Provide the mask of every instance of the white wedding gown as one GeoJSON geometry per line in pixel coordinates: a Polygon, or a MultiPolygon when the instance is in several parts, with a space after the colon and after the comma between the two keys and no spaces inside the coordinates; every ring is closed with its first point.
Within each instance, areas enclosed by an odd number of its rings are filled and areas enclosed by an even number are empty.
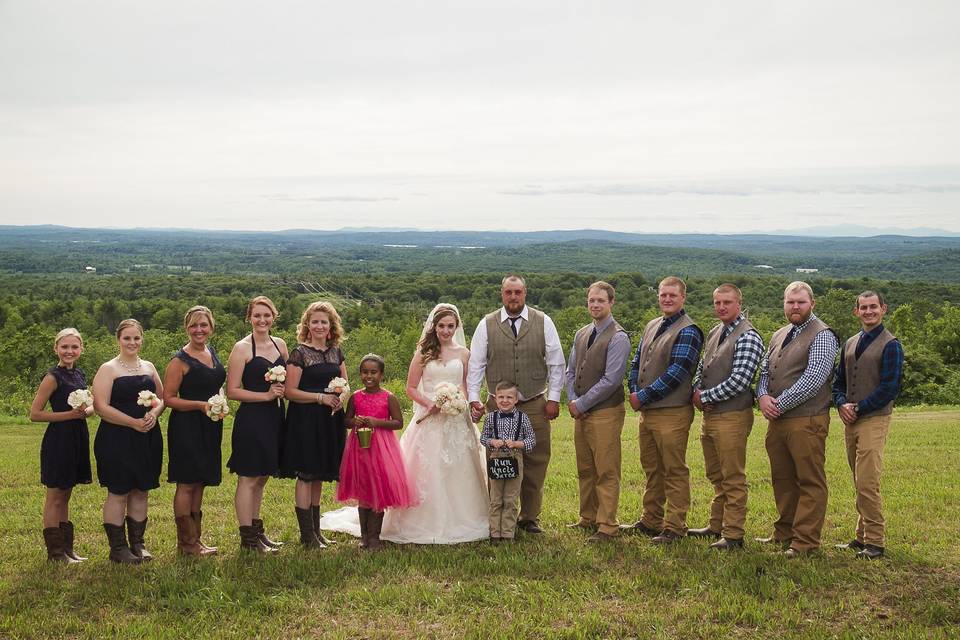
{"type": "MultiPolygon", "coordinates": [[[[380,538],[397,543],[434,544],[453,544],[487,539],[489,535],[487,490],[484,454],[477,429],[470,420],[469,412],[456,416],[437,414],[428,417],[419,424],[415,422],[426,414],[426,409],[416,404],[417,411],[401,437],[400,442],[407,473],[421,504],[410,509],[387,509],[380,538]]],[[[432,400],[437,385],[443,382],[453,383],[462,389],[463,363],[457,358],[444,363],[434,359],[425,365],[421,385],[422,392],[432,400]]],[[[360,532],[355,508],[346,508],[324,514],[320,529],[342,531],[358,536],[360,532]]]]}

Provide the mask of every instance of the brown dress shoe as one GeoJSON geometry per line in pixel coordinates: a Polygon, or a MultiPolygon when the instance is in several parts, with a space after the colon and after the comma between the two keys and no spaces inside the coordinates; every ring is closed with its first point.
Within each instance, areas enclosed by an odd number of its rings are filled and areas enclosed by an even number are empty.
{"type": "Polygon", "coordinates": [[[688,537],[703,538],[712,538],[716,539],[720,538],[720,532],[715,531],[707,527],[694,529],[688,529],[687,534],[688,537]]]}
{"type": "Polygon", "coordinates": [[[674,543],[682,539],[683,536],[670,530],[664,530],[661,534],[652,538],[651,543],[658,545],[666,545],[674,543]]]}
{"type": "Polygon", "coordinates": [[[596,543],[611,542],[617,540],[618,536],[605,533],[598,531],[587,538],[586,541],[589,543],[596,543]]]}
{"type": "Polygon", "coordinates": [[[647,526],[641,521],[637,521],[636,523],[620,525],[621,533],[630,535],[631,534],[641,534],[650,537],[654,537],[660,535],[661,531],[647,526]]]}
{"type": "Polygon", "coordinates": [[[742,549],[744,545],[743,539],[730,539],[721,537],[719,540],[709,545],[709,548],[722,551],[731,551],[733,550],[742,549]]]}
{"type": "Polygon", "coordinates": [[[837,549],[849,549],[858,552],[862,551],[866,548],[865,544],[855,539],[854,539],[847,543],[834,545],[837,549]]]}

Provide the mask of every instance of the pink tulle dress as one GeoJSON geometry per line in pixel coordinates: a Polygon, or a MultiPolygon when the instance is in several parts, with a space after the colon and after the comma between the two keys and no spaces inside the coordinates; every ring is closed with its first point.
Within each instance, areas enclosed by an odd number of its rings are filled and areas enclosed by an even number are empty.
{"type": "MultiPolygon", "coordinates": [[[[417,500],[409,482],[398,440],[393,430],[376,428],[372,432],[371,446],[365,449],[360,446],[355,429],[349,432],[340,469],[340,480],[337,487],[337,499],[341,501],[356,499],[364,506],[379,511],[389,508],[406,508],[417,504],[417,500]]],[[[383,391],[371,394],[361,389],[352,394],[356,415],[389,420],[389,392],[383,391]]]]}

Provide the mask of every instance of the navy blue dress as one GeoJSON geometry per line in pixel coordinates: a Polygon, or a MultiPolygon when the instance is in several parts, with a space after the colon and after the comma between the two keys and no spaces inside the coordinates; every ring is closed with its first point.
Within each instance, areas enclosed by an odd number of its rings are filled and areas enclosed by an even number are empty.
{"type": "MultiPolygon", "coordinates": [[[[270,476],[280,476],[280,454],[283,446],[284,428],[284,406],[281,398],[260,402],[241,402],[234,421],[232,433],[232,451],[227,466],[231,472],[247,477],[270,476]]],[[[252,358],[245,365],[242,374],[242,385],[245,390],[260,392],[269,391],[271,384],[264,377],[269,368],[286,365],[281,354],[272,362],[261,356],[256,356],[256,345],[251,336],[252,358]]],[[[274,340],[274,346],[279,349],[274,340]]]]}
{"type": "MultiPolygon", "coordinates": [[[[329,407],[316,403],[305,403],[289,402],[286,424],[287,428],[282,464],[284,475],[297,477],[305,481],[338,481],[346,437],[343,410],[332,413],[329,407]]],[[[340,366],[344,359],[341,349],[335,346],[322,351],[300,343],[290,355],[289,363],[302,369],[298,389],[314,394],[324,391],[332,379],[340,374],[340,366]]]]}
{"type": "MultiPolygon", "coordinates": [[[[69,489],[78,484],[88,484],[92,482],[88,428],[85,419],[79,418],[66,421],[49,423],[43,437],[40,452],[41,483],[50,488],[69,489]]],[[[66,399],[75,390],[87,388],[84,372],[78,368],[69,369],[58,366],[46,372],[53,377],[58,385],[48,399],[53,412],[72,411],[66,399]]]]}
{"type": "MultiPolygon", "coordinates": [[[[159,422],[149,431],[144,433],[126,426],[113,424],[102,418],[94,441],[94,449],[99,483],[115,495],[123,495],[134,489],[145,491],[159,487],[163,456],[163,440],[159,422]]],[[[113,382],[110,405],[128,416],[139,419],[147,413],[148,408],[137,404],[139,393],[144,390],[156,392],[153,376],[140,374],[117,377],[113,382]]]]}
{"type": "MultiPolygon", "coordinates": [[[[223,426],[222,421],[211,420],[203,410],[182,411],[173,409],[169,419],[167,436],[169,460],[168,465],[168,482],[218,486],[222,479],[222,458],[221,449],[223,426]]],[[[188,365],[189,369],[183,376],[179,389],[179,397],[186,400],[206,402],[209,398],[217,394],[225,381],[226,373],[213,348],[208,346],[213,362],[212,368],[181,349],[174,356],[188,365]]]]}

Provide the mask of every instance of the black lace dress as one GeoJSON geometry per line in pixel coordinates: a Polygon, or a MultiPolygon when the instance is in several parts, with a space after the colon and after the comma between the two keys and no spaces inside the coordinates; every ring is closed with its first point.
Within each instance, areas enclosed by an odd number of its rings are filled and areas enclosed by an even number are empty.
{"type": "MultiPolygon", "coordinates": [[[[151,430],[144,433],[127,426],[113,424],[102,418],[94,442],[94,450],[99,483],[115,495],[122,495],[134,490],[147,491],[158,487],[163,457],[163,441],[159,420],[151,430]]],[[[156,393],[156,386],[152,375],[129,375],[118,377],[113,381],[110,405],[123,413],[136,419],[142,418],[149,408],[137,404],[139,392],[146,390],[156,393]]]]}
{"type": "MultiPolygon", "coordinates": [[[[89,484],[92,480],[90,457],[88,428],[85,419],[79,418],[65,421],[49,423],[43,437],[40,452],[41,483],[49,488],[69,489],[78,484],[89,484]]],[[[46,372],[53,377],[58,385],[49,398],[52,411],[59,412],[72,411],[66,399],[75,390],[87,388],[84,372],[77,368],[68,369],[58,366],[46,372]]]]}
{"type": "MultiPolygon", "coordinates": [[[[223,426],[222,421],[211,420],[203,410],[183,411],[172,409],[167,434],[169,459],[168,466],[168,482],[219,486],[222,478],[222,460],[221,449],[223,426]]],[[[179,397],[186,400],[205,402],[220,391],[226,377],[226,373],[213,348],[208,346],[212,359],[212,368],[181,349],[174,355],[190,368],[183,376],[179,389],[179,397]]]]}
{"type": "MultiPolygon", "coordinates": [[[[282,464],[284,475],[297,477],[306,481],[335,481],[339,479],[339,473],[346,437],[343,410],[332,413],[329,407],[316,403],[299,403],[290,401],[287,415],[287,433],[282,464]]],[[[290,355],[289,363],[303,369],[298,389],[314,394],[323,392],[331,380],[340,374],[340,366],[344,359],[342,351],[335,346],[322,351],[300,343],[290,355]]]]}
{"type": "MultiPolygon", "coordinates": [[[[232,433],[232,452],[227,465],[231,472],[241,476],[251,477],[280,475],[280,454],[283,445],[284,427],[284,405],[280,398],[262,402],[241,402],[234,421],[232,433]]],[[[281,354],[272,362],[261,356],[256,356],[256,344],[252,339],[252,359],[245,364],[242,374],[242,385],[245,390],[260,392],[269,391],[271,384],[264,377],[269,368],[286,365],[281,354]]]]}

